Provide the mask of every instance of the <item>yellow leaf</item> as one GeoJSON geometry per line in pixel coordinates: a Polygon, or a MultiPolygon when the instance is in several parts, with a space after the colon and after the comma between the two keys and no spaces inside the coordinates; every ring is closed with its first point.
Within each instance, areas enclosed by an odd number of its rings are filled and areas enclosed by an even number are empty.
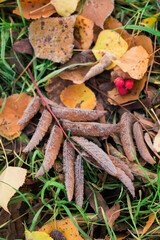
{"type": "Polygon", "coordinates": [[[142,79],[142,78],[146,72],[148,67],[149,57],[149,55],[145,49],[141,46],[136,46],[138,47],[133,47],[126,52],[120,59],[114,61],[114,63],[120,67],[123,71],[123,72],[127,72],[130,76],[132,78],[138,80],[142,79]]]}
{"type": "Polygon", "coordinates": [[[75,226],[70,218],[67,218],[63,220],[59,220],[51,222],[43,226],[43,227],[39,229],[40,232],[44,232],[49,234],[52,230],[57,230],[61,231],[64,235],[64,237],[68,240],[83,240],[83,239],[79,234],[77,227],[75,226]]]}
{"type": "Polygon", "coordinates": [[[56,10],[59,15],[64,17],[69,16],[76,10],[78,2],[80,1],[78,0],[68,0],[70,1],[66,0],[51,0],[51,2],[54,6],[56,10]]]}
{"type": "Polygon", "coordinates": [[[22,95],[16,94],[9,96],[6,100],[4,107],[3,108],[4,100],[5,99],[0,99],[0,110],[2,106],[2,110],[3,109],[0,115],[0,135],[8,139],[8,140],[13,139],[17,137],[21,134],[21,130],[24,128],[24,124],[21,125],[17,124],[17,123],[22,116],[24,112],[24,111],[31,100],[33,98],[25,93],[20,94],[22,95]]]}
{"type": "Polygon", "coordinates": [[[150,26],[148,27],[153,27],[157,20],[159,15],[160,15],[160,12],[156,14],[152,17],[147,18],[142,21],[142,24],[146,26],[147,27],[146,25],[150,26]]]}
{"type": "Polygon", "coordinates": [[[96,104],[96,98],[93,92],[87,87],[86,87],[84,83],[77,85],[76,84],[69,86],[62,91],[60,96],[61,100],[65,106],[73,108],[92,109],[90,110],[94,109],[94,108],[96,104]]]}
{"type": "Polygon", "coordinates": [[[155,214],[151,214],[149,217],[147,222],[140,237],[142,237],[148,230],[152,225],[154,222],[155,218],[155,214]]]}
{"type": "Polygon", "coordinates": [[[50,237],[47,233],[43,232],[36,231],[32,232],[31,232],[26,229],[25,230],[25,239],[28,240],[52,240],[54,239],[50,237]]]}
{"type": "MultiPolygon", "coordinates": [[[[113,32],[110,30],[102,30],[99,35],[96,43],[94,48],[92,50],[93,53],[98,61],[99,61],[106,52],[109,52],[115,55],[118,60],[127,50],[128,49],[128,45],[126,41],[121,37],[120,36],[117,32],[113,32]]],[[[115,63],[111,63],[106,69],[110,69],[114,67],[115,65],[115,63]]]]}
{"type": "Polygon", "coordinates": [[[2,173],[0,176],[0,195],[1,193],[0,201],[0,205],[3,209],[9,213],[9,211],[7,205],[10,199],[16,192],[17,191],[12,188],[14,188],[18,190],[23,184],[24,183],[27,172],[27,170],[19,167],[7,167],[2,173]]]}

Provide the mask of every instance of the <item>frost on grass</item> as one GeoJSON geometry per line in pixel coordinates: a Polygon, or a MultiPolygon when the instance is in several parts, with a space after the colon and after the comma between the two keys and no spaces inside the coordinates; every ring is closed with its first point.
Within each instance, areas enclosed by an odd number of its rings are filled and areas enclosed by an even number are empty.
{"type": "Polygon", "coordinates": [[[83,160],[81,155],[78,155],[75,162],[75,196],[76,204],[82,208],[83,203],[84,187],[84,173],[83,164],[83,160]]]}

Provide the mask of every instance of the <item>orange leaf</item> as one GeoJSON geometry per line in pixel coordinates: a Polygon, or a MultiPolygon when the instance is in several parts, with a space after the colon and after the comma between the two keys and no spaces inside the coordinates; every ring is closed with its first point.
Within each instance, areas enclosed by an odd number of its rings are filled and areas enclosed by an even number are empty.
{"type": "MultiPolygon", "coordinates": [[[[24,18],[29,19],[37,19],[43,17],[48,17],[54,13],[56,12],[54,6],[51,4],[47,4],[51,1],[49,0],[31,0],[33,1],[27,0],[20,0],[20,3],[24,18]]],[[[13,13],[17,14],[17,15],[21,16],[21,14],[18,5],[13,11],[13,13]]]]}
{"type": "Polygon", "coordinates": [[[60,96],[63,103],[65,105],[68,107],[75,108],[77,107],[85,109],[94,109],[94,108],[96,104],[96,99],[94,94],[89,88],[84,85],[86,84],[81,84],[79,85],[72,85],[66,88],[62,91],[60,96]]]}
{"type": "Polygon", "coordinates": [[[94,24],[93,21],[89,19],[82,16],[78,16],[75,23],[75,30],[74,35],[75,33],[75,39],[80,43],[81,47],[81,49],[85,49],[84,50],[89,48],[92,43],[93,39],[93,28],[94,24]]]}
{"type": "Polygon", "coordinates": [[[114,8],[114,1],[112,0],[87,0],[84,5],[83,8],[82,14],[81,15],[88,18],[92,20],[95,24],[103,29],[103,25],[105,20],[112,12],[114,8]]]}
{"type": "MultiPolygon", "coordinates": [[[[20,94],[22,95],[16,94],[15,94],[7,98],[3,109],[0,115],[0,135],[8,139],[8,140],[13,139],[17,137],[21,134],[21,130],[24,128],[25,124],[23,124],[19,125],[18,122],[19,120],[22,116],[24,112],[24,111],[31,100],[32,99],[31,96],[30,96],[25,93],[20,94]]],[[[2,106],[3,108],[4,99],[0,99],[0,110],[2,106]]]]}
{"type": "Polygon", "coordinates": [[[73,39],[74,41],[73,34],[73,30],[74,24],[76,20],[76,16],[74,15],[75,16],[56,18],[50,18],[41,20],[37,20],[31,23],[29,27],[29,39],[34,49],[36,57],[47,59],[51,60],[55,62],[59,62],[64,63],[71,58],[72,54],[73,46],[73,39]]]}
{"type": "Polygon", "coordinates": [[[151,216],[150,214],[147,222],[140,237],[141,237],[147,232],[154,222],[155,218],[155,214],[151,214],[151,216]]]}
{"type": "MultiPolygon", "coordinates": [[[[59,220],[51,222],[45,225],[41,228],[39,230],[40,232],[44,232],[49,234],[52,230],[57,230],[61,231],[64,235],[64,237],[68,240],[83,240],[83,239],[79,234],[78,230],[70,218],[67,218],[63,220],[59,220]]],[[[76,221],[75,218],[74,220],[76,221]]]]}

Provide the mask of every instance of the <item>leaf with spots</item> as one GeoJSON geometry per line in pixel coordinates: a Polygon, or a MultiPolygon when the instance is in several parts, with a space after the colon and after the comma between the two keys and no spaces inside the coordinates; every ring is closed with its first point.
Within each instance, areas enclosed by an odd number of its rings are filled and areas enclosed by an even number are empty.
{"type": "Polygon", "coordinates": [[[71,58],[73,50],[73,43],[74,39],[73,34],[73,29],[76,19],[77,16],[73,15],[74,16],[60,18],[56,17],[57,18],[40,19],[35,21],[30,24],[29,29],[29,39],[34,49],[36,57],[44,59],[48,59],[53,61],[56,62],[64,63],[71,58]]]}

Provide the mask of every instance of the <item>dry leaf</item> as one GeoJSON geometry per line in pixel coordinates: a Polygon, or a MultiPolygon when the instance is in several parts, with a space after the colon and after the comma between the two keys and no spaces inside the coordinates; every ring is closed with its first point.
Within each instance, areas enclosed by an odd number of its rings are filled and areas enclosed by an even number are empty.
{"type": "Polygon", "coordinates": [[[0,190],[1,196],[0,201],[0,205],[3,209],[9,213],[8,207],[7,206],[10,199],[23,184],[25,180],[27,172],[27,170],[19,167],[7,167],[2,173],[0,176],[0,190]]]}
{"type": "Polygon", "coordinates": [[[154,139],[153,144],[154,147],[157,152],[160,152],[160,129],[154,139]]]}
{"type": "Polygon", "coordinates": [[[31,23],[29,27],[29,39],[34,49],[36,57],[47,59],[51,60],[55,62],[59,62],[64,63],[71,58],[73,49],[73,39],[74,41],[73,34],[73,29],[75,21],[77,16],[73,16],[61,18],[53,18],[43,19],[37,20],[31,23]]]}
{"type": "Polygon", "coordinates": [[[84,175],[83,160],[81,155],[78,155],[75,162],[75,197],[76,203],[78,206],[82,208],[83,203],[84,187],[84,175]]]}
{"type": "Polygon", "coordinates": [[[144,141],[143,133],[141,125],[137,122],[136,121],[133,125],[133,131],[134,139],[135,139],[138,150],[142,158],[146,161],[151,164],[155,164],[156,163],[150,154],[148,150],[144,141]]]}
{"type": "Polygon", "coordinates": [[[60,147],[61,144],[63,139],[63,134],[60,128],[56,125],[54,125],[50,134],[50,136],[46,146],[46,149],[44,158],[42,166],[41,166],[36,175],[36,177],[42,176],[45,172],[44,169],[48,172],[53,166],[54,162],[57,157],[60,147]]]}
{"type": "MultiPolygon", "coordinates": [[[[127,43],[117,32],[113,32],[110,30],[102,30],[99,35],[95,45],[92,51],[98,61],[100,61],[100,60],[106,52],[112,53],[118,59],[126,52],[128,48],[128,44],[127,43]]],[[[115,63],[113,63],[106,68],[108,70],[114,67],[115,65],[115,63]]]]}
{"type": "Polygon", "coordinates": [[[144,137],[145,141],[148,146],[156,156],[159,160],[160,157],[157,153],[157,152],[152,143],[150,136],[148,132],[147,131],[144,135],[144,137]]]}
{"type": "Polygon", "coordinates": [[[154,15],[152,16],[154,17],[151,17],[147,18],[142,21],[142,25],[145,25],[147,28],[146,24],[147,25],[151,27],[153,27],[157,20],[158,20],[158,16],[160,15],[160,12],[154,15]]]}
{"type": "Polygon", "coordinates": [[[137,81],[134,81],[134,83],[133,88],[129,91],[128,92],[126,95],[120,95],[118,92],[117,88],[114,88],[110,91],[108,91],[108,97],[109,97],[108,101],[112,104],[114,105],[121,104],[131,101],[136,100],[140,97],[139,96],[140,92],[143,90],[146,80],[146,75],[144,75],[144,76],[141,80],[137,81]]]}
{"type": "Polygon", "coordinates": [[[101,117],[105,115],[106,111],[89,110],[85,109],[75,108],[70,108],[58,106],[52,106],[52,110],[53,112],[57,117],[57,118],[70,120],[71,121],[92,121],[96,120],[101,117]]]}
{"type": "Polygon", "coordinates": [[[3,109],[1,113],[0,114],[0,135],[8,139],[8,140],[13,139],[19,136],[20,136],[22,128],[23,129],[25,125],[23,122],[20,126],[18,123],[19,120],[22,116],[27,106],[30,102],[32,98],[28,95],[25,93],[21,93],[23,94],[15,94],[7,98],[6,101],[6,103],[4,99],[0,99],[0,110],[1,108],[3,109]],[[4,108],[3,106],[4,103],[4,108]]]}
{"type": "Polygon", "coordinates": [[[32,55],[33,55],[33,49],[29,41],[29,39],[25,39],[25,40],[16,41],[13,45],[12,47],[15,52],[20,53],[26,53],[32,55]]]}
{"type": "Polygon", "coordinates": [[[120,204],[118,203],[119,204],[114,204],[111,208],[106,210],[105,212],[105,216],[106,215],[109,226],[112,228],[116,219],[120,216],[120,204]]]}
{"type": "Polygon", "coordinates": [[[75,25],[74,33],[75,37],[75,38],[79,43],[81,47],[81,49],[85,49],[84,50],[88,49],[91,45],[93,41],[93,29],[94,23],[89,19],[79,15],[76,20],[75,25]]]}
{"type": "Polygon", "coordinates": [[[73,85],[69,86],[62,91],[60,96],[61,98],[61,100],[65,106],[69,107],[74,108],[90,109],[93,110],[96,104],[96,99],[94,94],[89,88],[84,85],[86,84],[81,84],[79,85],[73,85]]]}
{"type": "Polygon", "coordinates": [[[112,12],[114,8],[114,0],[87,0],[84,5],[83,7],[83,11],[82,11],[81,15],[90,19],[98,26],[103,29],[103,25],[105,20],[112,12]]]}
{"type": "Polygon", "coordinates": [[[36,231],[32,232],[28,231],[25,227],[25,239],[28,240],[52,240],[54,239],[47,234],[48,233],[36,231]]]}
{"type": "Polygon", "coordinates": [[[156,217],[157,216],[153,213],[154,214],[150,214],[147,222],[144,228],[143,229],[142,233],[140,237],[141,237],[147,232],[154,222],[156,217]]]}
{"type": "Polygon", "coordinates": [[[118,131],[121,129],[121,125],[119,124],[104,124],[93,122],[73,122],[65,120],[62,120],[62,122],[63,128],[67,131],[69,131],[72,135],[87,136],[106,136],[118,131]]]}
{"type": "Polygon", "coordinates": [[[64,142],[63,149],[63,169],[65,176],[65,183],[66,189],[68,200],[69,201],[71,201],[73,197],[74,185],[74,167],[75,153],[75,149],[71,146],[70,142],[67,141],[69,140],[65,140],[64,142]]]}
{"type": "Polygon", "coordinates": [[[51,4],[53,4],[53,6],[54,6],[56,10],[59,15],[65,17],[70,16],[74,11],[75,13],[75,11],[77,7],[77,3],[78,5],[79,0],[68,0],[70,1],[66,0],[51,0],[51,4]]]}
{"type": "Polygon", "coordinates": [[[93,142],[89,141],[86,139],[82,137],[76,137],[76,136],[71,138],[78,144],[90,155],[103,167],[105,171],[114,176],[116,175],[117,171],[115,167],[110,159],[106,153],[100,148],[95,144],[93,142]]]}
{"type": "Polygon", "coordinates": [[[28,152],[32,151],[35,146],[37,146],[44,136],[48,129],[48,128],[50,125],[52,121],[52,116],[48,110],[44,109],[41,117],[37,126],[36,130],[28,144],[23,151],[24,152],[28,152]]]}
{"type": "MultiPolygon", "coordinates": [[[[56,229],[61,231],[64,235],[67,240],[83,240],[83,239],[79,234],[77,227],[75,226],[70,218],[67,218],[63,220],[59,220],[51,222],[45,225],[38,230],[41,232],[45,232],[49,234],[52,230],[56,230],[56,229]]],[[[75,219],[74,219],[76,223],[77,223],[75,219]]]]}
{"type": "Polygon", "coordinates": [[[121,117],[120,124],[121,122],[122,126],[120,133],[120,137],[124,151],[127,157],[130,161],[134,161],[135,160],[136,152],[135,147],[133,142],[132,129],[133,118],[132,115],[127,112],[125,112],[121,117]],[[133,154],[134,152],[134,155],[133,154]]]}
{"type": "Polygon", "coordinates": [[[149,55],[145,49],[141,46],[136,46],[138,47],[133,47],[128,50],[120,59],[114,61],[114,63],[120,67],[123,71],[128,73],[129,74],[131,78],[138,80],[142,79],[142,78],[146,72],[148,67],[149,57],[149,55]]]}
{"type": "MultiPolygon", "coordinates": [[[[47,4],[51,1],[49,0],[31,0],[33,1],[27,0],[20,0],[20,3],[22,11],[24,18],[29,19],[37,19],[43,17],[48,17],[54,13],[56,12],[54,7],[50,3],[49,5],[47,4]]],[[[13,13],[18,15],[21,16],[21,15],[18,5],[13,11],[13,13]]]]}

